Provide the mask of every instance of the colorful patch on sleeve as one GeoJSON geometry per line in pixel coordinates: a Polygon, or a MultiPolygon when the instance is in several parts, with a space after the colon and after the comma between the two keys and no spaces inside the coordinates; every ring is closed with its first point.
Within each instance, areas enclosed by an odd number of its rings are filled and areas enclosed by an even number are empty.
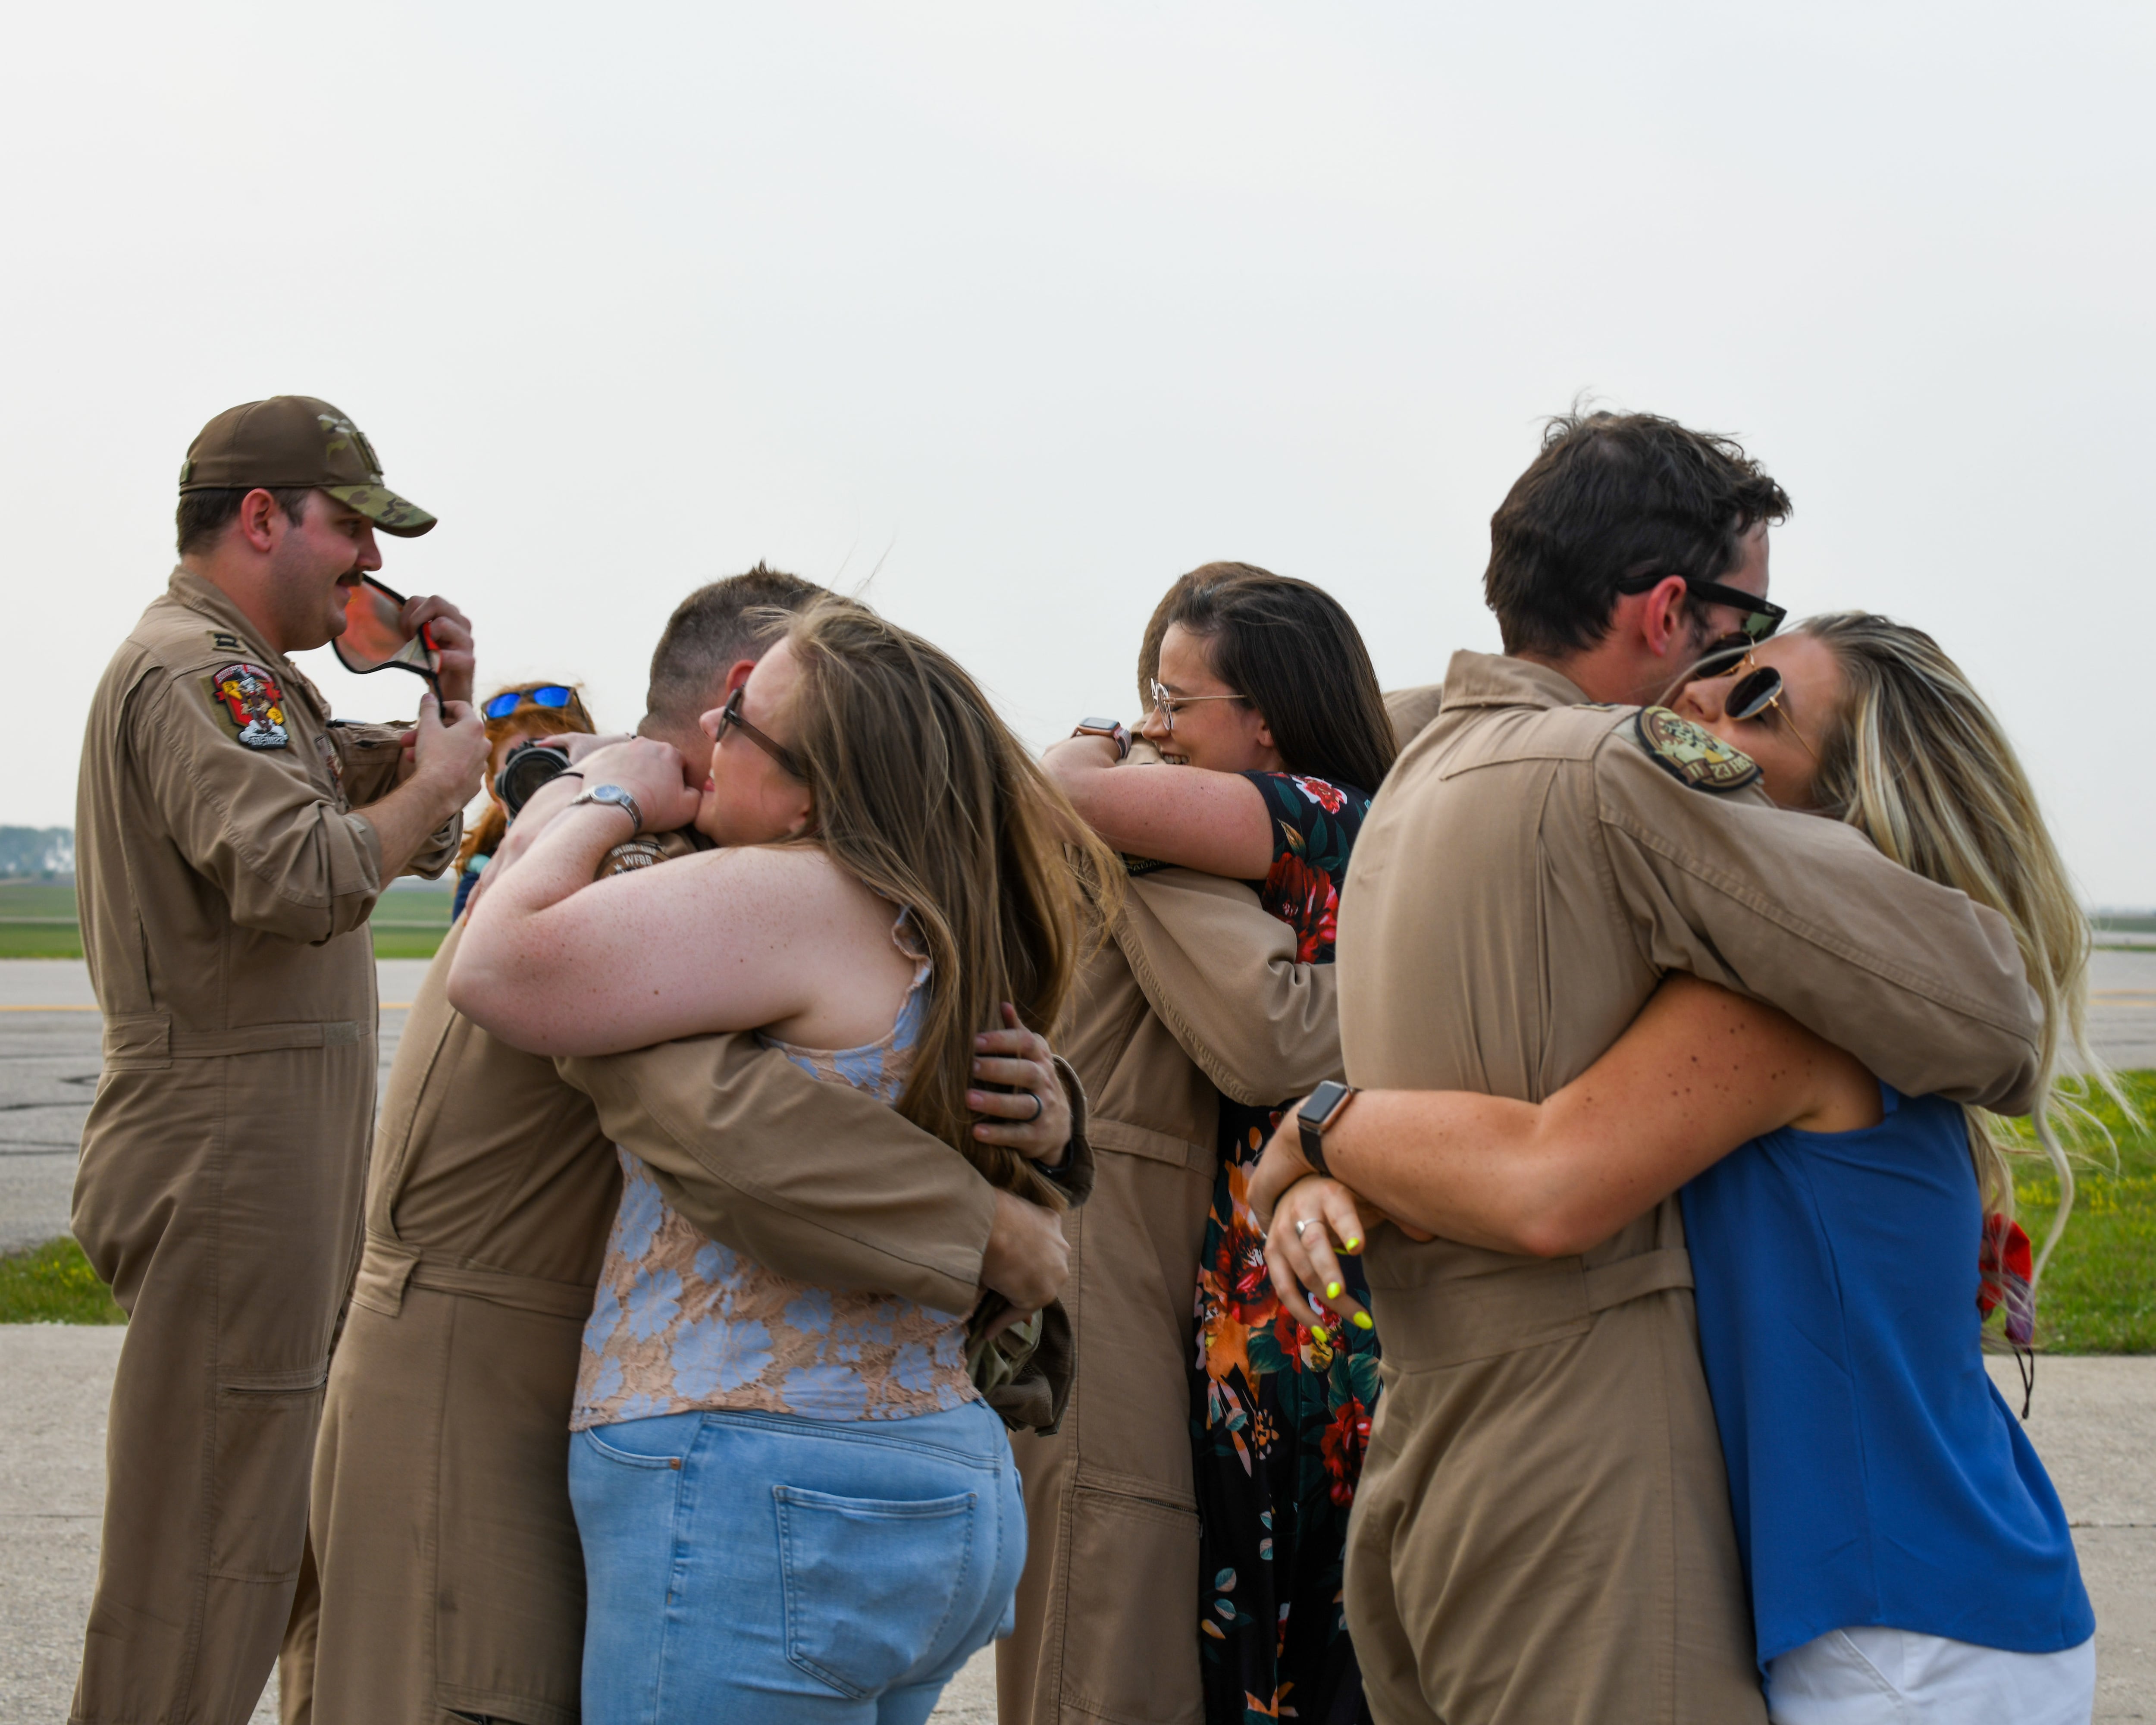
{"type": "Polygon", "coordinates": [[[213,703],[222,708],[235,730],[239,743],[256,750],[278,750],[288,747],[290,738],[285,722],[284,696],[275,678],[263,667],[238,660],[217,670],[207,681],[213,703]]]}
{"type": "Polygon", "coordinates": [[[1757,762],[1705,728],[1662,706],[1648,706],[1639,711],[1634,726],[1637,738],[1652,758],[1681,782],[1695,788],[1719,793],[1742,788],[1754,783],[1761,775],[1757,762]]]}

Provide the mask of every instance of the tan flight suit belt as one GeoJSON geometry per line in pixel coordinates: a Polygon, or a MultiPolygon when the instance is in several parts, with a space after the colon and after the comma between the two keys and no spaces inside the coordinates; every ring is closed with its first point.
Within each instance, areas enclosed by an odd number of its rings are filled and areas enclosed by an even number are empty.
{"type": "Polygon", "coordinates": [[[1595,1314],[1656,1292],[1695,1286],[1687,1248],[1674,1246],[1656,1249],[1591,1268],[1576,1257],[1526,1263],[1489,1274],[1405,1286],[1372,1285],[1372,1299],[1387,1366],[1404,1373],[1442,1369],[1543,1344],[1588,1331],[1595,1314]]]}
{"type": "Polygon", "coordinates": [[[552,1317],[582,1320],[589,1317],[594,1297],[593,1287],[430,1258],[418,1249],[369,1233],[352,1296],[354,1302],[393,1318],[400,1312],[406,1286],[480,1298],[500,1305],[552,1317]]]}
{"type": "Polygon", "coordinates": [[[373,1036],[374,1025],[364,1021],[300,1021],[217,1031],[197,1031],[175,1028],[169,1016],[152,1014],[107,1019],[103,1033],[102,1056],[108,1065],[168,1062],[175,1059],[216,1058],[275,1050],[353,1045],[373,1036]]]}

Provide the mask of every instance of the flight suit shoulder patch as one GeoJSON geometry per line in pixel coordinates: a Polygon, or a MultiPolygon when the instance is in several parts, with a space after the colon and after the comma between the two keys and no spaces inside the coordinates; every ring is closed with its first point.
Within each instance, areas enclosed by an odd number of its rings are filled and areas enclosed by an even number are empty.
{"type": "Polygon", "coordinates": [[[285,720],[285,696],[272,675],[261,666],[241,660],[223,665],[203,680],[209,702],[231,726],[239,743],[252,750],[285,750],[291,742],[285,720]]]}
{"type": "Polygon", "coordinates": [[[1751,758],[1703,727],[1661,706],[1641,708],[1634,722],[1635,736],[1650,757],[1673,776],[1693,788],[1720,793],[1743,788],[1758,780],[1761,770],[1751,758]]]}

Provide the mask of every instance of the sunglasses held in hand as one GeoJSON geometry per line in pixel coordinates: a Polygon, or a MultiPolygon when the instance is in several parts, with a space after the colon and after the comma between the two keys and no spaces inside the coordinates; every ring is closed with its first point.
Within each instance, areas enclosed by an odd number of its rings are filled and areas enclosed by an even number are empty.
{"type": "Polygon", "coordinates": [[[346,593],[344,612],[346,628],[332,644],[337,658],[346,669],[362,675],[389,668],[404,670],[424,678],[439,701],[441,654],[429,627],[423,626],[415,634],[407,630],[402,619],[407,599],[371,576],[363,575],[346,593]]]}

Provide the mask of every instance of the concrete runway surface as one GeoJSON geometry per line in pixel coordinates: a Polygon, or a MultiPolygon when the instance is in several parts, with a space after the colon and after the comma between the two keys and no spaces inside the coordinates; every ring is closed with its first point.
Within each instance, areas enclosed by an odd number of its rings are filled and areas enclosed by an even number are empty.
{"type": "MultiPolygon", "coordinates": [[[[0,1725],[64,1719],[96,1558],[105,1402],[121,1331],[54,1327],[0,1327],[0,1725]]],[[[2030,1430],[2065,1499],[2100,1620],[2098,1721],[2156,1720],[2156,1358],[2045,1359],[2030,1430]]],[[[66,1232],[76,1147],[99,1071],[100,1023],[85,965],[74,961],[0,960],[0,1251],[17,1250],[66,1232]]],[[[2156,950],[2098,952],[2092,973],[2091,1014],[2099,1051],[2119,1068],[2156,1068],[2156,950]]],[[[989,1725],[994,1716],[992,1659],[983,1653],[952,1686],[935,1717],[946,1725],[989,1725]]],[[[381,1067],[385,1076],[424,961],[381,961],[381,1067]]],[[[274,1687],[256,1718],[274,1722],[274,1687]]]]}

